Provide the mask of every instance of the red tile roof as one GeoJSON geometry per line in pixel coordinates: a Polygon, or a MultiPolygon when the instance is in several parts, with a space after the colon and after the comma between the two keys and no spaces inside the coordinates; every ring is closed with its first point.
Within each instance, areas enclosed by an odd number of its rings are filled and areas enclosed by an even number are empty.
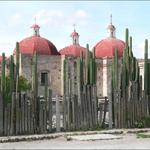
{"type": "Polygon", "coordinates": [[[86,50],[87,49],[83,47],[78,44],[76,45],[71,45],[64,48],[59,51],[60,54],[63,55],[70,56],[79,57],[80,55],[81,50],[83,52],[83,56],[85,56],[86,50]]]}
{"type": "MultiPolygon", "coordinates": [[[[60,55],[53,43],[46,39],[39,36],[32,36],[27,38],[26,38],[22,40],[19,44],[20,52],[23,54],[29,54],[31,55],[36,51],[37,54],[44,55],[60,55]]],[[[15,49],[14,52],[15,54],[15,49]]]]}
{"type": "Polygon", "coordinates": [[[102,40],[96,44],[95,49],[95,54],[97,58],[106,57],[113,57],[114,55],[115,49],[118,49],[118,56],[121,57],[123,56],[123,52],[125,47],[125,43],[121,40],[114,38],[108,38],[103,40],[102,40]]]}

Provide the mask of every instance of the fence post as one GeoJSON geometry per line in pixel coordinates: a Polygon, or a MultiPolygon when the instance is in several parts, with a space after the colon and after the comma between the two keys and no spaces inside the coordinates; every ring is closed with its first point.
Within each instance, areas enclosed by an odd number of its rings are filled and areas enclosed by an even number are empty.
{"type": "Polygon", "coordinates": [[[60,132],[60,113],[59,100],[58,95],[56,95],[56,132],[60,132]]]}

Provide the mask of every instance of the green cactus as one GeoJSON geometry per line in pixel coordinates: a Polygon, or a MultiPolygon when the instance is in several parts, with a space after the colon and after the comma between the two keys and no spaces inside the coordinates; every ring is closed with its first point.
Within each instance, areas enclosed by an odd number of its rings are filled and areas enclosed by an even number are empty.
{"type": "Polygon", "coordinates": [[[85,79],[86,77],[85,83],[88,84],[90,79],[89,80],[89,75],[90,71],[89,73],[90,68],[89,70],[90,66],[90,58],[89,45],[87,44],[86,48],[87,46],[86,54],[86,58],[85,67],[86,71],[86,75],[85,79]]]}
{"type": "Polygon", "coordinates": [[[15,69],[16,73],[16,93],[18,93],[19,77],[19,68],[20,56],[19,43],[20,42],[16,42],[16,71],[15,69]]]}
{"type": "Polygon", "coordinates": [[[94,46],[93,53],[93,83],[96,84],[96,80],[97,72],[96,61],[95,52],[95,48],[94,46]]]}
{"type": "Polygon", "coordinates": [[[65,95],[65,91],[66,87],[65,85],[66,81],[66,74],[65,70],[66,62],[66,57],[63,61],[63,95],[65,95]]]}
{"type": "Polygon", "coordinates": [[[6,84],[6,78],[5,74],[7,74],[5,72],[6,66],[5,53],[2,53],[2,69],[1,82],[1,89],[3,100],[5,99],[6,84]]]}
{"type": "Polygon", "coordinates": [[[10,87],[11,93],[14,92],[14,59],[12,55],[11,54],[10,61],[10,87]]]}
{"type": "Polygon", "coordinates": [[[115,72],[114,79],[115,80],[114,83],[115,89],[118,90],[118,50],[116,48],[115,52],[114,61],[114,68],[115,72]]]}
{"type": "Polygon", "coordinates": [[[132,59],[133,56],[132,47],[132,36],[130,36],[130,42],[129,51],[129,55],[132,59]]]}
{"type": "Polygon", "coordinates": [[[89,68],[90,74],[90,82],[88,83],[93,84],[93,77],[94,79],[93,72],[93,60],[94,59],[90,58],[90,70],[89,68]]]}
{"type": "Polygon", "coordinates": [[[34,91],[34,96],[37,97],[38,90],[37,86],[38,88],[38,83],[37,70],[37,55],[35,52],[33,56],[32,69],[32,91],[34,91]]]}
{"type": "MultiPolygon", "coordinates": [[[[117,60],[115,60],[116,57],[114,56],[112,64],[112,100],[114,104],[113,105],[113,120],[115,120],[115,127],[133,127],[135,121],[140,119],[138,109],[141,109],[141,102],[139,103],[142,93],[141,83],[140,78],[140,70],[139,66],[138,61],[133,55],[132,48],[132,38],[130,35],[130,41],[129,38],[129,31],[130,30],[126,29],[126,35],[125,39],[126,43],[123,55],[121,67],[121,80],[118,80],[117,67],[117,60]],[[120,97],[120,103],[118,98],[116,102],[116,88],[117,89],[119,89],[118,85],[119,85],[121,90],[120,97]],[[116,121],[115,117],[120,118],[121,122],[119,122],[120,120],[116,121]],[[116,103],[117,101],[119,105],[117,107],[116,103]]],[[[148,75],[149,69],[148,71],[149,66],[148,59],[148,42],[149,41],[145,40],[145,54],[144,73],[144,86],[145,92],[147,95],[149,91],[148,82],[148,75]]]]}
{"type": "Polygon", "coordinates": [[[125,35],[125,41],[126,47],[124,48],[128,48],[129,46],[129,32],[128,28],[126,28],[125,35]]]}
{"type": "Polygon", "coordinates": [[[81,82],[81,62],[80,58],[77,58],[76,62],[77,64],[77,82],[81,82]]]}
{"type": "Polygon", "coordinates": [[[84,83],[84,76],[83,63],[83,52],[81,52],[80,55],[80,73],[81,71],[80,75],[81,87],[82,90],[83,86],[82,86],[84,83]]]}
{"type": "Polygon", "coordinates": [[[32,60],[32,85],[33,99],[33,117],[35,124],[35,132],[37,129],[38,124],[39,126],[38,122],[39,124],[37,117],[38,119],[37,110],[37,105],[38,101],[37,103],[38,98],[37,100],[38,94],[38,81],[37,66],[37,54],[36,51],[33,55],[32,60]]]}
{"type": "Polygon", "coordinates": [[[148,81],[147,83],[148,79],[148,41],[146,38],[145,43],[145,48],[144,61],[144,88],[145,94],[148,94],[148,81]]]}

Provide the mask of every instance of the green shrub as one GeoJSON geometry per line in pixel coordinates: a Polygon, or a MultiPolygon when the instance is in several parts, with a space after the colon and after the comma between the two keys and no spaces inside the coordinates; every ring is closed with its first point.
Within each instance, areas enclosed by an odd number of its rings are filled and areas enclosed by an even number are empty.
{"type": "Polygon", "coordinates": [[[148,127],[146,128],[150,127],[150,117],[144,117],[140,120],[135,122],[135,127],[138,128],[145,128],[148,127]]]}

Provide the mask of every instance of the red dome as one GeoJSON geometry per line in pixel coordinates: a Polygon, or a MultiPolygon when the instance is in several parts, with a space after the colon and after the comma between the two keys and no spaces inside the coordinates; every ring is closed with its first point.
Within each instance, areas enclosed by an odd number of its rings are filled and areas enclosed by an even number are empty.
{"type": "MultiPolygon", "coordinates": [[[[36,51],[37,54],[44,55],[59,55],[59,53],[54,45],[48,40],[39,36],[33,36],[26,38],[23,40],[19,42],[20,53],[25,54],[29,54],[31,55],[36,51]]],[[[15,54],[15,51],[14,52],[15,54]]]]}
{"type": "Polygon", "coordinates": [[[78,44],[76,45],[71,45],[64,48],[59,51],[60,54],[63,55],[70,56],[79,57],[80,55],[81,50],[83,52],[83,56],[85,56],[86,50],[87,49],[83,47],[78,44]]]}
{"type": "Polygon", "coordinates": [[[114,55],[115,49],[119,50],[118,51],[118,56],[121,57],[123,56],[123,52],[125,47],[125,43],[121,40],[114,38],[109,38],[102,40],[96,44],[95,49],[95,54],[97,58],[106,57],[113,57],[114,55]]]}

